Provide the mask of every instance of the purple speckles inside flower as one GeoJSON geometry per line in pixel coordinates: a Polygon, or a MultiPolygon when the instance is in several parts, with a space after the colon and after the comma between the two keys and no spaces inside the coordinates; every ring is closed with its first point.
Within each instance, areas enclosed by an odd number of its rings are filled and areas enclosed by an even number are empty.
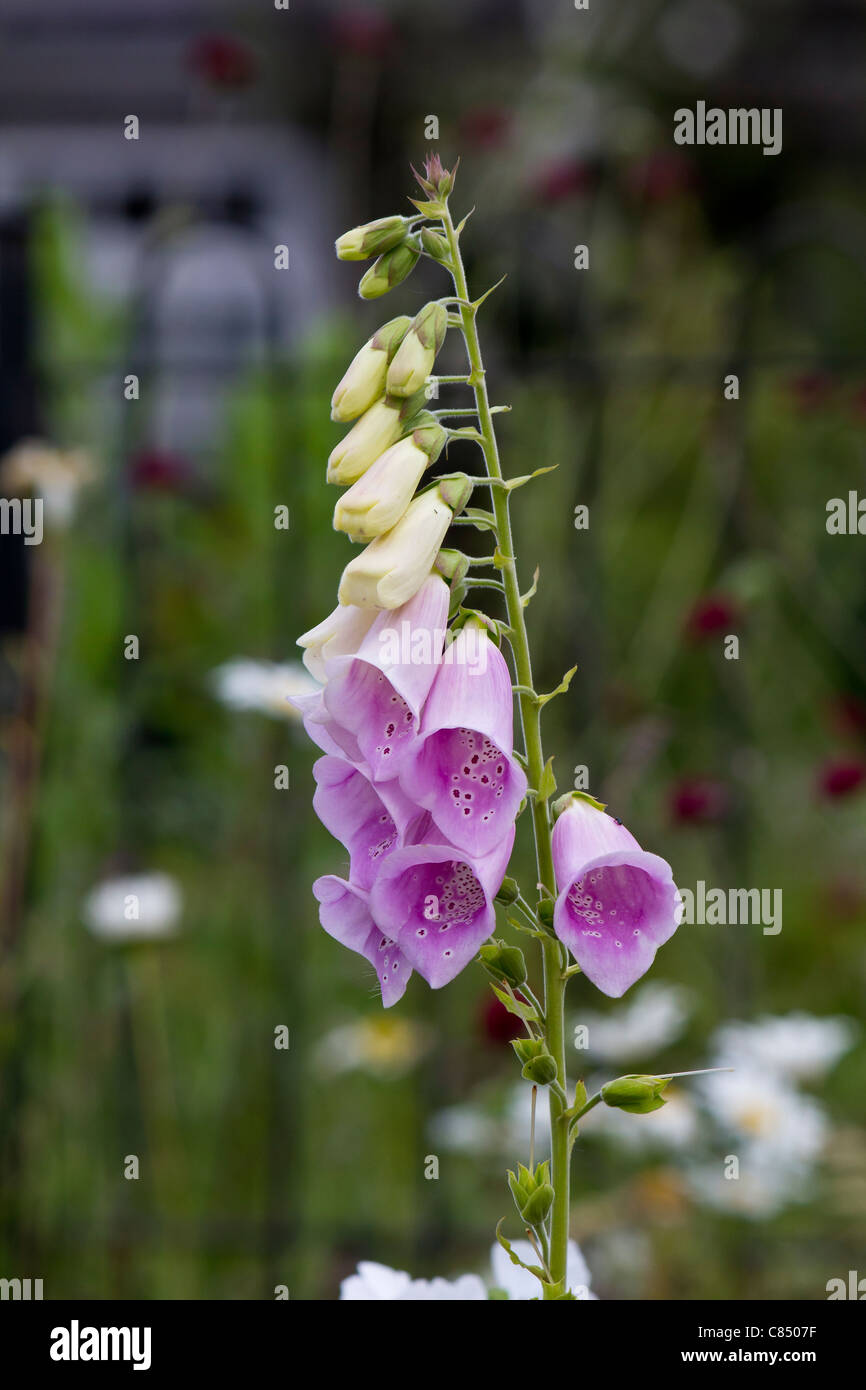
{"type": "Polygon", "coordinates": [[[392,766],[397,765],[416,731],[416,719],[409,706],[380,671],[367,666],[355,684],[357,697],[367,703],[367,715],[361,743],[376,776],[388,776],[392,766]]]}
{"type": "Polygon", "coordinates": [[[371,893],[371,910],[385,933],[395,938],[406,959],[435,989],[445,985],[464,968],[493,930],[496,919],[491,897],[500,884],[513,840],[513,828],[497,852],[476,862],[448,845],[427,844],[397,849],[382,866],[371,893]]]}
{"type": "Polygon", "coordinates": [[[525,780],[519,765],[480,730],[463,727],[439,730],[429,735],[404,778],[403,788],[416,798],[419,804],[428,808],[442,833],[474,854],[488,853],[507,831],[512,823],[525,790],[525,780]]]}
{"type": "Polygon", "coordinates": [[[556,932],[571,951],[584,973],[605,993],[618,998],[649,968],[657,949],[676,930],[678,897],[669,865],[657,856],[643,851],[624,826],[587,801],[575,797],[559,817],[554,828],[553,849],[560,894],[555,907],[554,924],[556,932]]]}
{"type": "Polygon", "coordinates": [[[482,887],[469,865],[463,861],[452,860],[439,864],[420,864],[404,872],[397,881],[397,888],[404,898],[406,917],[400,935],[401,946],[416,963],[416,968],[434,987],[451,979],[475,952],[492,930],[488,904],[482,887]]]}

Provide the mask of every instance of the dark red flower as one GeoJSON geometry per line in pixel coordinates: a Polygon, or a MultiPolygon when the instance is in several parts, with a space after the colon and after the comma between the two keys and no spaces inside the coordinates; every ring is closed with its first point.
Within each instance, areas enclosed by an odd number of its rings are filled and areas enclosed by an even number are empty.
{"type": "Polygon", "coordinates": [[[568,158],[549,163],[538,170],[532,181],[532,193],[539,201],[551,205],[556,204],[576,195],[588,192],[595,182],[595,173],[591,163],[577,158],[568,158]]]}
{"type": "Polygon", "coordinates": [[[131,486],[138,491],[156,491],[170,493],[182,493],[186,488],[190,480],[190,469],[187,461],[182,456],[154,449],[140,452],[131,460],[129,468],[131,486]]]}
{"type": "Polygon", "coordinates": [[[699,598],[688,614],[685,625],[688,636],[695,641],[723,632],[729,632],[740,616],[737,604],[730,596],[720,593],[710,593],[699,598]]]}
{"type": "Polygon", "coordinates": [[[852,399],[851,404],[855,417],[861,421],[866,417],[866,384],[857,389],[852,399]]]}
{"type": "Polygon", "coordinates": [[[820,793],[825,797],[831,799],[844,798],[859,790],[866,780],[866,764],[863,760],[841,757],[825,761],[819,773],[818,784],[820,793]]]}
{"type": "Polygon", "coordinates": [[[506,109],[496,106],[476,107],[465,113],[461,119],[459,125],[462,144],[484,150],[491,150],[501,147],[507,136],[511,119],[510,113],[506,109]]]}
{"type": "Polygon", "coordinates": [[[696,182],[696,168],[690,159],[676,151],[657,150],[652,152],[630,165],[626,173],[626,181],[630,192],[649,203],[662,203],[693,189],[696,182]]]}
{"type": "Polygon", "coordinates": [[[215,87],[237,89],[247,86],[255,79],[258,67],[256,56],[245,43],[231,35],[211,34],[202,36],[193,43],[189,53],[189,65],[198,76],[215,87]]]}
{"type": "MultiPolygon", "coordinates": [[[[491,994],[482,1000],[479,1021],[481,1030],[486,1039],[494,1045],[507,1045],[511,1040],[523,1035],[525,1030],[521,1020],[509,1012],[497,997],[491,994]]],[[[521,995],[516,991],[516,997],[521,1000],[521,995]]]]}
{"type": "Polygon", "coordinates": [[[827,707],[831,725],[837,733],[844,737],[866,737],[866,701],[850,692],[832,696],[827,707]]]}
{"type": "Polygon", "coordinates": [[[827,372],[820,370],[811,370],[796,375],[788,384],[795,405],[802,413],[810,413],[826,406],[831,399],[833,388],[833,379],[827,372]]]}
{"type": "Polygon", "coordinates": [[[856,921],[863,915],[866,902],[863,883],[851,874],[843,874],[832,879],[821,887],[819,902],[821,913],[842,924],[856,921]]]}
{"type": "Polygon", "coordinates": [[[396,33],[395,27],[388,16],[371,7],[356,7],[340,11],[334,18],[332,29],[335,45],[356,55],[380,57],[384,56],[392,46],[396,33]]]}
{"type": "Polygon", "coordinates": [[[679,824],[713,824],[724,818],[729,804],[728,788],[725,784],[711,777],[682,778],[672,786],[669,793],[669,803],[672,819],[679,824]]]}

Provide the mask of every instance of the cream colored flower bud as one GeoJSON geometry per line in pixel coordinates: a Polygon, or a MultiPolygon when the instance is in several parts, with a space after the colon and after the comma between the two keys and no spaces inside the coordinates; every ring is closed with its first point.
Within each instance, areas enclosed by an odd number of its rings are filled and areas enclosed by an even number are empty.
{"type": "Polygon", "coordinates": [[[334,528],[350,535],[353,540],[370,541],[393,527],[403,515],[430,460],[426,452],[409,436],[392,445],[337,502],[334,514],[334,528]]]}
{"type": "Polygon", "coordinates": [[[401,396],[410,395],[422,388],[433,367],[435,360],[444,340],[447,329],[447,312],[443,305],[431,302],[420,311],[397,351],[387,373],[387,388],[390,394],[401,396]]]}
{"type": "Polygon", "coordinates": [[[356,354],[334,392],[331,403],[331,419],[340,422],[349,422],[365,412],[384,394],[388,365],[411,324],[409,316],[400,316],[382,327],[356,354]]]}
{"type": "Polygon", "coordinates": [[[353,483],[400,437],[402,430],[400,415],[401,402],[384,397],[377,401],[362,415],[329,455],[326,481],[343,485],[353,483]]]}
{"type": "Polygon", "coordinates": [[[379,400],[361,416],[334,449],[328,460],[327,481],[341,485],[354,483],[374,462],[383,453],[403,435],[411,431],[424,401],[424,393],[419,391],[415,396],[404,399],[386,396],[379,400]]]}
{"type": "Polygon", "coordinates": [[[409,224],[406,218],[399,216],[390,216],[354,228],[340,236],[335,243],[336,254],[340,260],[354,261],[367,259],[374,255],[380,255],[402,242],[409,224]]]}
{"type": "Polygon", "coordinates": [[[339,590],[339,602],[365,608],[395,609],[412,598],[429,574],[452,517],[452,512],[442,499],[437,486],[424,492],[414,499],[403,516],[392,529],[375,539],[345,567],[339,590]]]}

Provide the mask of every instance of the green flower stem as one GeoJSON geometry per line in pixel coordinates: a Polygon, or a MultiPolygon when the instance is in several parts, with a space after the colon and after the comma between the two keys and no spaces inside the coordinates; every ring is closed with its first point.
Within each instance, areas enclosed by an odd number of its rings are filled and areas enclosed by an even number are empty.
{"type": "MultiPolygon", "coordinates": [[[[502,574],[517,684],[526,692],[534,690],[530,650],[514,555],[509,510],[509,493],[500,484],[503,479],[476,322],[476,312],[471,303],[458,237],[447,205],[441,221],[451,256],[451,271],[459,305],[460,321],[471,370],[470,379],[474,392],[481,439],[496,521],[498,547],[502,558],[502,574]]],[[[569,1155],[567,1102],[562,1099],[566,1086],[563,961],[558,940],[546,936],[542,942],[545,997],[544,1011],[547,1046],[556,1063],[561,1092],[549,1087],[551,1139],[551,1182],[555,1193],[551,1216],[549,1269],[554,1284],[565,1283],[569,1226],[569,1155]]],[[[548,801],[531,795],[530,800],[539,881],[553,898],[556,894],[551,841],[551,825],[548,801]]],[[[520,692],[519,703],[530,787],[540,788],[544,767],[539,706],[529,694],[520,692]]]]}

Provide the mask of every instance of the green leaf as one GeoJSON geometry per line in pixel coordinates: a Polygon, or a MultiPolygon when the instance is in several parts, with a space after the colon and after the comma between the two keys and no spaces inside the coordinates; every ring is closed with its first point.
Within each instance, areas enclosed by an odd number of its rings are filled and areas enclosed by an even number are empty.
{"type": "Polygon", "coordinates": [[[553,770],[553,755],[547,761],[545,765],[536,795],[537,801],[546,802],[555,793],[557,788],[553,770]]]}
{"type": "Polygon", "coordinates": [[[542,1281],[545,1281],[545,1272],[538,1266],[525,1264],[513,1250],[511,1243],[501,1234],[501,1228],[507,1218],[503,1217],[497,1225],[495,1233],[496,1239],[508,1255],[513,1264],[529,1271],[542,1281]]]}
{"type": "Polygon", "coordinates": [[[555,470],[559,465],[540,467],[530,474],[521,476],[511,479],[505,480],[504,485],[507,491],[510,492],[527,484],[539,476],[555,470]]]}
{"type": "Polygon", "coordinates": [[[504,281],[508,277],[505,273],[501,278],[477,299],[472,303],[473,310],[476,311],[485,301],[504,281]]]}
{"type": "Polygon", "coordinates": [[[417,200],[411,197],[409,200],[415,208],[426,216],[435,217],[441,217],[444,211],[444,205],[438,201],[417,200]]]}
{"type": "Polygon", "coordinates": [[[539,566],[535,568],[532,585],[520,598],[521,607],[526,608],[530,601],[537,591],[540,572],[539,566]]]}
{"type": "Polygon", "coordinates": [[[473,206],[465,216],[464,216],[455,229],[456,236],[459,237],[469,219],[473,214],[475,210],[475,206],[473,206]]]}
{"type": "Polygon", "coordinates": [[[540,1022],[537,1012],[532,1006],[514,998],[506,991],[501,989],[495,985],[490,985],[495,995],[506,1008],[508,1012],[527,1022],[540,1022]]]}
{"type": "Polygon", "coordinates": [[[549,693],[537,697],[537,704],[542,707],[559,695],[567,692],[574,676],[578,668],[575,666],[568,670],[559,685],[549,693]]]}

